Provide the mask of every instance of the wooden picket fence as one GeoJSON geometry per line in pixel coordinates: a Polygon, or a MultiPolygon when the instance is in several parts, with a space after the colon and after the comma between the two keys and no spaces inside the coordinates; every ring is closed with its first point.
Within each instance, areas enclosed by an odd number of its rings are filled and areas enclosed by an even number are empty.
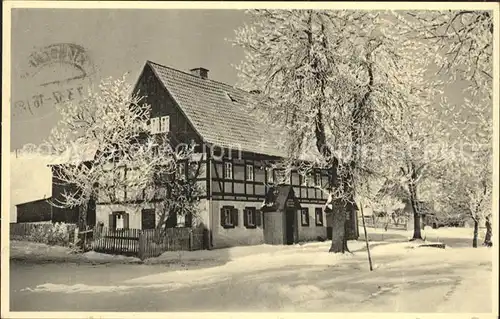
{"type": "Polygon", "coordinates": [[[407,220],[401,221],[403,222],[396,223],[392,220],[388,222],[387,219],[381,218],[377,220],[372,219],[374,218],[369,217],[365,217],[365,223],[366,227],[375,228],[380,228],[384,229],[387,225],[387,229],[404,230],[408,230],[408,222],[407,220]]]}
{"type": "Polygon", "coordinates": [[[124,229],[114,230],[104,227],[96,227],[93,235],[92,250],[99,252],[111,254],[118,254],[138,257],[142,260],[147,258],[156,257],[167,251],[192,250],[200,250],[204,248],[204,233],[202,229],[182,228],[169,228],[162,234],[156,230],[124,229]]]}
{"type": "Polygon", "coordinates": [[[95,227],[93,235],[93,240],[91,244],[91,247],[93,251],[114,254],[119,254],[135,256],[139,254],[139,242],[141,230],[137,229],[123,229],[113,230],[103,227],[104,228],[95,227]]]}

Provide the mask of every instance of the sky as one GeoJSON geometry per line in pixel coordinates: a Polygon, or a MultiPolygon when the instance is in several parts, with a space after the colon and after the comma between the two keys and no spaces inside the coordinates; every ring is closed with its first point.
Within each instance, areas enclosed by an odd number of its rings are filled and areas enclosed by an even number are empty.
{"type": "Polygon", "coordinates": [[[131,84],[135,83],[146,61],[149,60],[185,71],[197,67],[203,67],[210,70],[209,78],[235,85],[238,77],[234,66],[244,58],[243,51],[226,40],[233,38],[235,29],[243,25],[248,16],[241,10],[134,10],[58,9],[12,9],[12,31],[11,54],[12,58],[11,81],[12,85],[11,150],[17,149],[28,143],[40,144],[49,136],[51,128],[55,125],[58,119],[58,114],[52,102],[47,101],[35,108],[35,96],[42,94],[49,97],[55,91],[63,92],[70,87],[80,84],[86,85],[98,83],[100,78],[118,77],[128,72],[128,79],[131,84]],[[61,43],[70,43],[82,46],[89,58],[88,68],[94,74],[74,83],[42,87],[38,84],[51,80],[68,78],[75,71],[61,65],[50,65],[37,73],[29,64],[31,53],[43,51],[43,47],[61,43]],[[31,101],[29,111],[21,107],[20,101],[31,101]]]}
{"type": "MultiPolygon", "coordinates": [[[[206,10],[88,9],[13,9],[11,23],[11,152],[28,144],[39,145],[49,137],[51,128],[55,126],[59,118],[54,102],[56,95],[78,97],[78,88],[95,85],[103,78],[121,76],[128,72],[128,82],[134,84],[147,60],[185,71],[198,67],[209,69],[209,78],[234,85],[237,81],[237,72],[233,65],[239,64],[244,57],[244,51],[226,40],[234,37],[234,31],[251,19],[241,10],[206,10]],[[41,54],[53,46],[60,48],[70,49],[81,48],[81,54],[86,56],[81,70],[59,63],[42,63],[41,54]],[[63,80],[83,74],[87,76],[69,82],[63,80]],[[38,96],[44,96],[43,104],[39,102],[38,96]],[[20,106],[25,106],[30,103],[29,111],[20,106]],[[56,83],[41,85],[50,82],[56,83]]],[[[12,185],[11,204],[26,201],[24,194],[46,194],[45,188],[50,189],[50,179],[45,178],[43,183],[36,183],[31,177],[47,168],[43,158],[27,169],[28,162],[20,157],[11,171],[19,175],[11,180],[21,181],[19,186],[12,185]],[[37,190],[26,189],[27,184],[37,190]]],[[[458,103],[463,100],[463,87],[455,86],[445,95],[458,103]]],[[[60,52],[53,55],[55,61],[61,57],[60,52]]]]}
{"type": "MultiPolygon", "coordinates": [[[[222,10],[162,9],[12,9],[11,74],[11,150],[22,148],[26,144],[38,145],[49,137],[51,128],[56,124],[59,118],[54,102],[56,95],[78,97],[79,89],[98,84],[101,78],[118,77],[128,72],[128,81],[134,85],[147,59],[152,61],[185,71],[197,67],[209,69],[209,78],[234,85],[237,81],[237,70],[233,67],[245,57],[242,49],[231,44],[228,40],[233,38],[235,30],[251,19],[241,10],[222,10]],[[71,82],[60,81],[83,73],[74,68],[60,63],[30,66],[31,56],[47,51],[47,46],[63,43],[80,46],[88,58],[83,70],[88,76],[71,82]],[[55,81],[61,82],[45,86],[40,84],[55,81]],[[44,102],[40,103],[39,96],[44,96],[44,102]]],[[[445,94],[452,100],[460,104],[463,99],[463,87],[456,86],[445,94]]]]}

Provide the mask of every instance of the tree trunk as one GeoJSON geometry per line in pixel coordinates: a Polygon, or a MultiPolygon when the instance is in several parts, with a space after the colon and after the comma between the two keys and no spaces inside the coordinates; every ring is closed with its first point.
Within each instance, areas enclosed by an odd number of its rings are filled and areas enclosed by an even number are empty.
{"type": "Polygon", "coordinates": [[[421,222],[420,213],[417,206],[417,201],[416,188],[411,181],[409,185],[410,196],[410,200],[413,212],[414,222],[414,231],[413,235],[412,240],[421,240],[423,239],[421,235],[421,222]]]}
{"type": "MultiPolygon", "coordinates": [[[[323,158],[330,163],[332,174],[332,187],[338,186],[338,178],[337,171],[340,164],[338,160],[326,142],[326,134],[325,125],[323,117],[322,109],[327,100],[326,93],[326,78],[318,69],[318,58],[314,58],[313,16],[315,12],[309,10],[308,24],[309,28],[307,33],[308,39],[309,62],[315,74],[315,83],[319,88],[319,93],[315,104],[316,112],[314,134],[315,132],[317,150],[322,154],[323,158]]],[[[332,241],[330,252],[341,253],[348,251],[346,233],[346,219],[344,210],[348,201],[342,201],[342,209],[333,210],[332,241]]],[[[327,37],[323,35],[321,43],[322,47],[327,51],[327,37]]],[[[325,34],[326,30],[325,25],[321,22],[321,34],[325,34]]]]}
{"type": "Polygon", "coordinates": [[[479,223],[477,219],[474,219],[474,229],[473,238],[473,242],[472,244],[473,248],[477,248],[478,244],[478,237],[479,223]]]}
{"type": "Polygon", "coordinates": [[[492,240],[491,242],[492,233],[492,229],[491,222],[488,220],[487,219],[485,224],[486,228],[486,232],[484,241],[483,245],[490,247],[492,246],[492,240]]]}
{"type": "Polygon", "coordinates": [[[83,203],[79,208],[79,228],[83,230],[86,230],[87,224],[87,211],[88,203],[83,203]]]}
{"type": "Polygon", "coordinates": [[[83,237],[81,242],[80,242],[82,250],[86,252],[87,244],[87,231],[86,233],[87,227],[87,212],[88,202],[84,202],[79,208],[79,227],[83,233],[82,236],[83,237]]]}
{"type": "MultiPolygon", "coordinates": [[[[414,215],[414,231],[413,235],[412,240],[416,240],[420,239],[421,240],[423,239],[421,235],[421,223],[420,216],[419,214],[414,212],[413,217],[414,215]]],[[[412,205],[413,207],[413,204],[412,205]]]]}
{"type": "Polygon", "coordinates": [[[339,207],[334,207],[333,215],[332,230],[332,241],[331,246],[329,252],[338,253],[345,253],[347,245],[346,243],[345,224],[345,213],[343,209],[335,209],[339,207]]]}

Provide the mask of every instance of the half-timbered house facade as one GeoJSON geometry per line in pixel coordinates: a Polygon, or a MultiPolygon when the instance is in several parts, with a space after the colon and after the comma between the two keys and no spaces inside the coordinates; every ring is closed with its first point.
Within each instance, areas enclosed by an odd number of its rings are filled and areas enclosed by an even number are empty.
{"type": "MultiPolygon", "coordinates": [[[[176,221],[171,227],[179,227],[195,225],[205,227],[209,234],[210,247],[215,248],[266,243],[273,244],[289,244],[327,238],[327,217],[323,209],[327,196],[318,188],[306,185],[327,185],[329,181],[328,174],[325,170],[316,170],[309,177],[314,180],[307,184],[303,176],[292,170],[289,179],[283,182],[284,171],[272,167],[272,163],[277,163],[286,156],[278,147],[273,137],[279,133],[263,123],[246,107],[252,94],[208,78],[208,69],[198,68],[185,72],[147,61],[134,88],[152,108],[150,126],[152,134],[168,134],[168,138],[175,144],[196,142],[197,181],[203,190],[199,203],[199,215],[176,221]]],[[[96,206],[96,222],[112,228],[117,226],[142,229],[155,227],[156,219],[153,208],[147,209],[127,204],[127,200],[136,200],[124,194],[123,203],[111,203],[99,199],[96,206]]],[[[349,226],[348,232],[351,239],[358,237],[356,212],[348,212],[349,226]]],[[[181,164],[180,169],[188,176],[191,165],[181,164]]]]}

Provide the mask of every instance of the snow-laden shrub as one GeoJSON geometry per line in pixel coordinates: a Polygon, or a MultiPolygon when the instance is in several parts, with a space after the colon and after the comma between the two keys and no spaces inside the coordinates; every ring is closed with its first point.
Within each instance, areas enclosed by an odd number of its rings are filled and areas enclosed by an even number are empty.
{"type": "Polygon", "coordinates": [[[52,245],[67,246],[69,243],[70,234],[73,230],[73,228],[70,224],[62,223],[56,223],[54,224],[48,224],[38,225],[32,229],[27,239],[31,241],[36,242],[52,245]]]}
{"type": "Polygon", "coordinates": [[[46,224],[44,225],[37,225],[31,229],[27,239],[30,241],[42,243],[47,243],[47,232],[48,226],[52,226],[50,224],[46,224]]]}
{"type": "Polygon", "coordinates": [[[48,236],[47,240],[49,245],[64,245],[68,244],[69,238],[68,225],[64,223],[55,223],[51,229],[49,229],[48,236]]]}

